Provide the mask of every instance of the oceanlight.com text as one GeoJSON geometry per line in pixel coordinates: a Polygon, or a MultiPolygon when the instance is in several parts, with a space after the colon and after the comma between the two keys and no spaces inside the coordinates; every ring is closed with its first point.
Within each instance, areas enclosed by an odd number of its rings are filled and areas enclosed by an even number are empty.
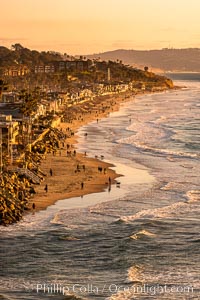
{"type": "Polygon", "coordinates": [[[71,293],[84,294],[94,294],[92,295],[108,294],[124,293],[139,294],[153,295],[164,294],[189,294],[194,293],[194,288],[190,285],[158,285],[160,284],[152,285],[147,284],[139,285],[133,285],[129,286],[125,285],[110,284],[106,284],[99,286],[96,284],[88,283],[90,284],[77,284],[79,283],[71,284],[63,284],[51,283],[53,284],[47,283],[41,283],[34,286],[33,291],[36,291],[37,293],[54,294],[59,294],[66,295],[71,293]]]}

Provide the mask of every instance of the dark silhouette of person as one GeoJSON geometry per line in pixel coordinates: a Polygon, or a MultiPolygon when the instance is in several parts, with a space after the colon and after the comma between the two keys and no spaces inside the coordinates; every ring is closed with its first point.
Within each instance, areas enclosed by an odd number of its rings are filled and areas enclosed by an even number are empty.
{"type": "Polygon", "coordinates": [[[50,172],[50,176],[54,175],[53,174],[53,172],[51,168],[50,167],[50,171],[48,172],[50,172]]]}
{"type": "Polygon", "coordinates": [[[48,190],[48,185],[46,184],[44,189],[46,192],[47,194],[48,190]]]}

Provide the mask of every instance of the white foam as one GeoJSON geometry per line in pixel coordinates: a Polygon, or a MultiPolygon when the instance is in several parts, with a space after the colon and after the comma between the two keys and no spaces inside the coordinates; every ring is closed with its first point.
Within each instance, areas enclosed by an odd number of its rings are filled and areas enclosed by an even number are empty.
{"type": "MultiPolygon", "coordinates": [[[[134,136],[131,137],[122,139],[121,139],[117,142],[121,143],[132,144],[136,146],[138,148],[143,150],[152,152],[156,154],[163,154],[168,156],[170,155],[173,156],[179,157],[184,158],[182,157],[191,158],[200,158],[200,155],[195,153],[188,153],[181,151],[174,151],[166,149],[161,149],[150,146],[146,144],[144,143],[146,142],[140,142],[136,141],[134,136]]],[[[169,161],[169,156],[168,158],[169,161]]]]}
{"type": "Polygon", "coordinates": [[[171,205],[162,207],[160,208],[151,209],[143,210],[139,212],[134,215],[128,216],[123,216],[119,219],[122,221],[126,222],[130,222],[141,219],[151,219],[160,218],[173,217],[179,214],[184,211],[185,212],[190,211],[190,206],[188,203],[184,202],[176,202],[171,205]]]}
{"type": "Polygon", "coordinates": [[[130,238],[135,240],[139,239],[143,236],[146,236],[152,238],[150,237],[155,237],[156,235],[155,234],[150,232],[146,230],[142,230],[130,236],[130,238]]]}
{"type": "Polygon", "coordinates": [[[192,191],[188,191],[186,195],[187,196],[189,200],[188,201],[189,203],[193,202],[200,201],[200,190],[190,190],[192,191]]]}

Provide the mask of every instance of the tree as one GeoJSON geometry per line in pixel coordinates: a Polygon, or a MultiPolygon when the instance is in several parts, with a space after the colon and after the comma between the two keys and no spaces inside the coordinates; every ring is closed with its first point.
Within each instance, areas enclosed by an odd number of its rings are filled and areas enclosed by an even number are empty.
{"type": "Polygon", "coordinates": [[[22,90],[19,96],[19,99],[23,101],[22,102],[21,109],[20,109],[24,116],[28,117],[32,116],[37,109],[38,103],[39,103],[40,95],[40,88],[36,87],[32,92],[30,92],[26,90],[22,90]]]}
{"type": "Polygon", "coordinates": [[[147,72],[149,68],[147,67],[149,66],[145,66],[144,69],[145,72],[147,72]]]}
{"type": "Polygon", "coordinates": [[[10,47],[15,51],[19,51],[25,48],[20,44],[18,43],[15,44],[10,47]]]}
{"type": "Polygon", "coordinates": [[[23,144],[25,141],[25,144],[30,143],[32,138],[31,139],[32,123],[32,116],[36,113],[40,98],[41,98],[41,89],[38,87],[37,87],[31,92],[30,92],[26,90],[22,90],[19,96],[19,99],[23,101],[22,102],[20,110],[23,114],[22,127],[22,138],[23,144]],[[25,132],[24,130],[25,128],[25,132]]]}
{"type": "Polygon", "coordinates": [[[7,85],[1,78],[0,81],[0,99],[1,101],[2,92],[8,89],[7,85]]]}

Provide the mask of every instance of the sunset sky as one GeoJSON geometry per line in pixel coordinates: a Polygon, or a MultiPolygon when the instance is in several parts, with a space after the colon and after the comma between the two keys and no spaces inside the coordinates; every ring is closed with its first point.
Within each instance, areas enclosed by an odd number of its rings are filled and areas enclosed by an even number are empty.
{"type": "Polygon", "coordinates": [[[38,50],[52,50],[70,54],[89,54],[118,49],[159,49],[169,47],[177,48],[200,47],[200,23],[199,19],[200,9],[200,0],[169,0],[165,1],[159,0],[5,0],[0,0],[1,4],[0,35],[0,45],[9,47],[14,43],[20,43],[25,47],[38,50]]]}

